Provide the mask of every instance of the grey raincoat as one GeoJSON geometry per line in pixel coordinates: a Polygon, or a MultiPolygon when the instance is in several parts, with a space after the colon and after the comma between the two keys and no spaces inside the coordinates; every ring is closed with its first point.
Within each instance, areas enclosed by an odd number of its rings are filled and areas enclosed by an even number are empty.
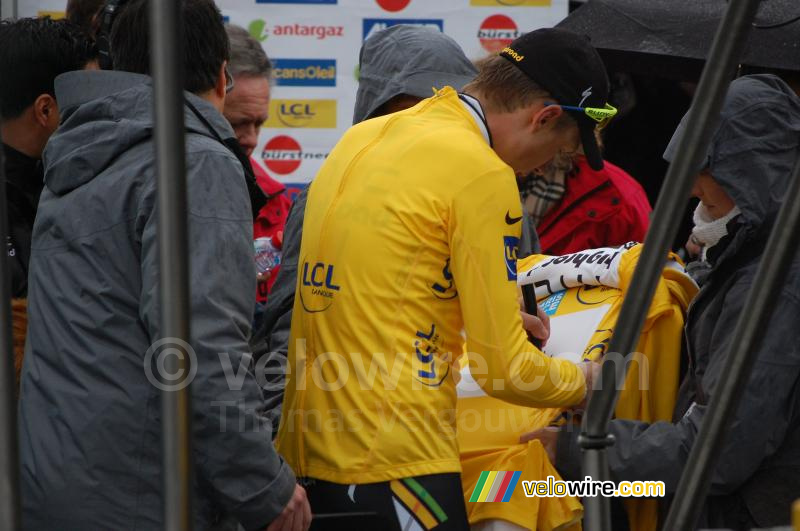
{"type": "MultiPolygon", "coordinates": [[[[788,184],[790,174],[800,152],[800,100],[785,83],[775,76],[761,75],[742,77],[731,84],[706,160],[697,162],[697,169],[707,168],[743,213],[729,222],[727,236],[707,252],[712,268],[688,313],[686,328],[689,358],[688,374],[681,386],[673,422],[646,423],[614,419],[610,425],[617,442],[608,451],[613,480],[664,480],[668,494],[673,494],[729,354],[734,327],[740,315],[749,312],[744,305],[749,290],[759,285],[756,271],[788,184]]],[[[758,346],[758,356],[734,421],[720,452],[701,527],[743,529],[789,524],[791,502],[800,497],[800,300],[800,258],[796,257],[779,296],[774,301],[774,314],[758,346]]],[[[577,442],[578,428],[560,433],[556,466],[568,480],[580,478],[580,452],[577,442]]],[[[680,125],[664,157],[671,161],[675,146],[684,128],[680,125]]]]}
{"type": "MultiPolygon", "coordinates": [[[[147,362],[147,350],[160,338],[157,215],[152,113],[153,99],[150,77],[120,72],[72,72],[59,77],[55,86],[64,121],[44,151],[45,184],[34,229],[30,268],[28,341],[23,371],[19,421],[24,528],[33,530],[162,529],[161,423],[159,390],[147,377],[158,372],[158,353],[147,362]]],[[[207,101],[186,93],[186,138],[188,185],[191,339],[197,370],[192,382],[194,506],[195,529],[208,529],[222,514],[236,518],[246,529],[263,529],[281,512],[293,493],[296,478],[272,447],[269,422],[253,412],[261,409],[262,394],[246,363],[255,290],[251,209],[241,164],[219,139],[234,136],[229,124],[207,101]]]]}

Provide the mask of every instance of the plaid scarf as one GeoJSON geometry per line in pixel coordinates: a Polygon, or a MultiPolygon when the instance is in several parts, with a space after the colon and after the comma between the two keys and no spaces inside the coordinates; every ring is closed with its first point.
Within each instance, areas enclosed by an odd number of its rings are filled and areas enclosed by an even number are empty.
{"type": "Polygon", "coordinates": [[[574,164],[570,156],[558,155],[546,168],[542,173],[533,173],[519,182],[520,195],[525,213],[531,218],[535,226],[539,225],[544,216],[561,201],[566,191],[566,178],[574,169],[574,164]]]}

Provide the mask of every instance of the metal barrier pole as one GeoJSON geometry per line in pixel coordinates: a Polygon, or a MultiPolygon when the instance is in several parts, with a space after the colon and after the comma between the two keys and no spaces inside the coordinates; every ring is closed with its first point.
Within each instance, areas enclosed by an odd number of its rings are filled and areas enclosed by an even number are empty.
{"type": "MultiPolygon", "coordinates": [[[[734,335],[729,358],[722,372],[716,392],[712,398],[696,440],[693,445],[664,528],[672,530],[688,530],[693,529],[701,513],[725,436],[733,421],[758,353],[753,347],[761,340],[774,312],[773,300],[779,295],[786,275],[800,244],[800,158],[792,171],[791,184],[759,265],[757,275],[762,281],[758,287],[751,287],[744,307],[748,308],[747,312],[742,313],[734,330],[734,335]]],[[[787,517],[790,510],[787,506],[787,517]]]]}
{"type": "MultiPolygon", "coordinates": [[[[695,177],[696,162],[705,154],[729,84],[745,45],[746,39],[760,0],[741,0],[730,3],[718,29],[688,117],[686,131],[679,144],[676,158],[670,166],[652,217],[652,222],[631,285],[636,289],[630,289],[625,297],[609,349],[613,353],[625,353],[625,363],[603,363],[600,389],[593,392],[584,418],[579,441],[583,450],[583,471],[597,480],[608,480],[609,473],[606,461],[606,448],[614,443],[608,432],[608,424],[612,416],[619,393],[618,382],[624,382],[630,354],[636,345],[671,244],[679,225],[679,218],[695,177]]],[[[586,497],[584,528],[593,531],[610,529],[610,501],[603,497],[586,497]]]]}
{"type": "Polygon", "coordinates": [[[18,9],[16,0],[0,0],[0,18],[17,18],[18,9]]]}
{"type": "MultiPolygon", "coordinates": [[[[15,377],[12,329],[11,291],[7,252],[4,245],[0,255],[0,354],[0,434],[0,530],[17,530],[20,526],[19,472],[15,384],[15,377]]],[[[8,223],[4,153],[0,147],[0,242],[6,242],[8,235],[8,223]]]]}
{"type": "MultiPolygon", "coordinates": [[[[158,223],[161,325],[163,338],[168,338],[180,354],[166,356],[166,371],[169,375],[189,372],[189,355],[172,338],[189,342],[189,306],[187,208],[184,115],[182,33],[180,0],[150,0],[151,66],[154,85],[155,103],[154,107],[156,156],[158,172],[158,223]]],[[[164,507],[165,530],[186,531],[192,528],[191,495],[191,420],[190,387],[162,391],[162,428],[164,507]]]]}

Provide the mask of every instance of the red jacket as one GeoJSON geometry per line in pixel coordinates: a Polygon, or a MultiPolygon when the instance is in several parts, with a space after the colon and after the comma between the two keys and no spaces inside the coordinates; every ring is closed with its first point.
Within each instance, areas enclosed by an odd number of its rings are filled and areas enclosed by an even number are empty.
{"type": "Polygon", "coordinates": [[[622,169],[606,161],[604,170],[596,171],[589,167],[584,157],[578,157],[576,174],[567,177],[565,194],[561,201],[547,213],[537,227],[543,253],[549,255],[562,255],[592,248],[620,245],[630,241],[642,242],[649,225],[649,216],[652,210],[642,186],[622,169]]]}
{"type": "MultiPolygon", "coordinates": [[[[287,217],[292,203],[285,193],[284,185],[270,177],[262,167],[255,161],[251,160],[252,165],[257,182],[267,196],[267,203],[263,206],[254,222],[254,239],[265,237],[271,237],[283,232],[287,217]]],[[[266,286],[260,283],[256,302],[265,303],[268,293],[276,279],[279,267],[271,271],[269,279],[266,286]]],[[[282,233],[279,239],[282,240],[282,233]]]]}

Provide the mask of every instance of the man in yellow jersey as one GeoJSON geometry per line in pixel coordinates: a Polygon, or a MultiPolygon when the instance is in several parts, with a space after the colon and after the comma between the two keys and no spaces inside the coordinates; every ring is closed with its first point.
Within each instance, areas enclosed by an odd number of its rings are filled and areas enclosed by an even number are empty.
{"type": "Polygon", "coordinates": [[[543,29],[522,36],[497,56],[482,62],[477,78],[460,93],[447,86],[408,110],[362,122],[347,132],[325,162],[309,191],[298,269],[284,407],[277,447],[305,483],[314,512],[372,512],[383,518],[388,529],[464,529],[468,527],[461,490],[459,457],[455,432],[456,381],[452,365],[462,350],[465,330],[472,373],[487,394],[521,405],[567,407],[582,403],[586,394],[586,368],[563,359],[549,358],[529,343],[520,318],[516,287],[516,256],[521,227],[521,210],[515,178],[547,163],[560,151],[573,151],[581,141],[591,165],[603,167],[593,133],[598,122],[614,114],[607,104],[608,79],[599,56],[584,38],[561,30],[543,29]]]}

